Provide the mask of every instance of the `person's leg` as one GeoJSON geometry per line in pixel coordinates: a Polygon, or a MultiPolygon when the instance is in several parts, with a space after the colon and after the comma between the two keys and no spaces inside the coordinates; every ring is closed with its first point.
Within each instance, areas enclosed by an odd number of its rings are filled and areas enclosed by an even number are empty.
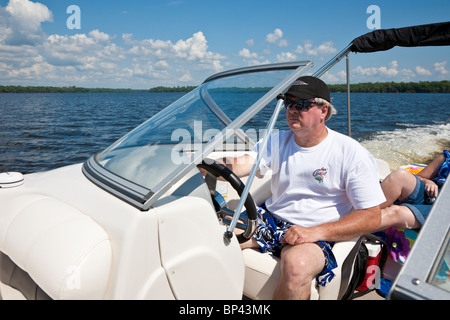
{"type": "Polygon", "coordinates": [[[259,246],[257,242],[253,236],[252,238],[245,242],[240,244],[240,246],[242,250],[247,249],[255,249],[259,248],[259,246]]]}
{"type": "Polygon", "coordinates": [[[403,205],[393,205],[388,207],[381,210],[381,223],[380,228],[376,231],[381,231],[393,226],[398,228],[415,229],[420,228],[420,224],[412,210],[408,207],[403,205]]]}
{"type": "Polygon", "coordinates": [[[307,243],[299,245],[284,247],[281,253],[281,266],[280,264],[281,274],[280,281],[274,295],[274,299],[309,299],[311,287],[311,283],[315,276],[323,270],[325,263],[325,258],[322,250],[316,243],[307,243]]]}
{"type": "Polygon", "coordinates": [[[402,169],[398,169],[386,177],[381,184],[381,186],[386,198],[386,202],[381,205],[381,210],[389,206],[398,200],[401,202],[410,196],[416,187],[417,182],[417,177],[411,173],[406,170],[402,169]]]}

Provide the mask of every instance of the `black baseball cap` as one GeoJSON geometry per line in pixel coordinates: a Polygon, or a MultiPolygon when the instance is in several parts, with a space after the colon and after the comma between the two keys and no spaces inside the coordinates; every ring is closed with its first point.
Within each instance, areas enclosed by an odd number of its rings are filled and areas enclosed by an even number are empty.
{"type": "Polygon", "coordinates": [[[328,86],[323,81],[318,78],[310,76],[302,76],[295,81],[285,94],[287,95],[291,95],[300,99],[305,100],[316,98],[320,98],[324,99],[330,103],[331,101],[330,96],[330,92],[328,86]]]}

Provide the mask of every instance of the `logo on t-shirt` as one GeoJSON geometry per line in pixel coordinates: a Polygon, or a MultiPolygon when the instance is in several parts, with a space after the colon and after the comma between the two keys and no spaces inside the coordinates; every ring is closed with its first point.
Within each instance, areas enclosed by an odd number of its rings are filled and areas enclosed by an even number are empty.
{"type": "Polygon", "coordinates": [[[316,180],[320,183],[322,183],[326,177],[329,169],[321,167],[323,168],[319,169],[318,169],[313,172],[313,175],[315,179],[316,180]]]}

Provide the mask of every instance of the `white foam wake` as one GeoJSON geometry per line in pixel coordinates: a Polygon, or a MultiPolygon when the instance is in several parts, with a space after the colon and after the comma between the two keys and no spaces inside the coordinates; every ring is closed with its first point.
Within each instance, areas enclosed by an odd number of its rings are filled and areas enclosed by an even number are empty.
{"type": "Polygon", "coordinates": [[[369,150],[375,157],[386,161],[389,163],[391,170],[395,170],[402,165],[414,163],[422,163],[427,164],[439,154],[442,150],[450,148],[450,123],[444,124],[437,124],[417,126],[409,125],[404,125],[405,129],[397,129],[393,131],[382,131],[375,134],[368,139],[361,141],[361,144],[369,150]]]}

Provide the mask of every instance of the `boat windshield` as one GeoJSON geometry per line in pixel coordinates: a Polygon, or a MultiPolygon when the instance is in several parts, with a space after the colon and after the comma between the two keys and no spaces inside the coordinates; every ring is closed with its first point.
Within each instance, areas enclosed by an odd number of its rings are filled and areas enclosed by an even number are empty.
{"type": "MultiPolygon", "coordinates": [[[[228,135],[209,152],[225,149],[229,151],[229,145],[239,145],[240,150],[249,150],[259,138],[259,133],[265,128],[274,108],[264,108],[268,106],[275,106],[277,93],[271,93],[274,89],[278,91],[281,82],[284,89],[292,83],[291,78],[305,64],[278,70],[268,70],[249,73],[239,73],[209,80],[161,111],[101,152],[94,157],[96,165],[107,171],[110,177],[117,177],[152,192],[164,181],[182,166],[193,162],[192,154],[196,154],[213,141],[217,134],[231,129],[233,133],[228,135]],[[289,83],[284,84],[288,78],[289,83]]],[[[204,153],[203,158],[208,156],[204,153]]]]}

